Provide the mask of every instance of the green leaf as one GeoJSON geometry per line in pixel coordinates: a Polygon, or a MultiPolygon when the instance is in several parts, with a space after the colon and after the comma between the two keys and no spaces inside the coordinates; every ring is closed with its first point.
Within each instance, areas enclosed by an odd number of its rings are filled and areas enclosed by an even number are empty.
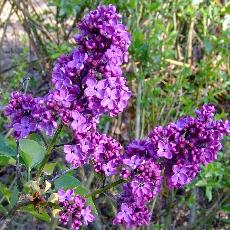
{"type": "Polygon", "coordinates": [[[212,199],[212,188],[210,187],[206,187],[206,192],[205,190],[206,196],[210,202],[212,199]]]}
{"type": "Polygon", "coordinates": [[[53,171],[55,167],[57,164],[57,162],[53,162],[55,163],[48,163],[44,166],[43,170],[45,174],[50,175],[54,174],[53,173],[53,171]]]}
{"type": "Polygon", "coordinates": [[[4,215],[6,215],[7,214],[7,210],[2,206],[4,205],[0,205],[0,213],[4,215]]]}
{"type": "Polygon", "coordinates": [[[27,167],[32,168],[41,162],[45,155],[46,150],[45,149],[42,145],[37,142],[33,140],[27,139],[21,139],[19,143],[19,148],[21,149],[22,153],[20,154],[22,158],[27,166],[27,167]]]}
{"type": "Polygon", "coordinates": [[[196,184],[197,187],[202,187],[207,185],[207,181],[205,180],[199,180],[196,184]]]}
{"type": "MultiPolygon", "coordinates": [[[[89,192],[84,186],[80,185],[78,186],[74,189],[74,190],[76,194],[80,195],[85,197],[89,192]]],[[[97,215],[98,215],[97,209],[94,202],[92,197],[91,196],[87,196],[89,197],[86,197],[86,203],[92,207],[93,212],[97,215]]]]}
{"type": "Polygon", "coordinates": [[[80,181],[71,175],[70,174],[66,174],[62,176],[54,181],[55,188],[57,189],[57,190],[62,188],[63,189],[75,188],[76,187],[79,185],[80,185],[80,181]]]}
{"type": "Polygon", "coordinates": [[[50,222],[51,220],[50,216],[44,211],[40,212],[39,212],[36,210],[35,210],[33,205],[32,204],[27,206],[26,206],[20,209],[20,210],[24,212],[29,213],[35,217],[41,220],[46,222],[50,222]]]}
{"type": "Polygon", "coordinates": [[[0,154],[0,166],[15,165],[16,162],[15,159],[11,158],[13,157],[5,156],[1,156],[0,154]]]}
{"type": "Polygon", "coordinates": [[[15,156],[16,156],[16,154],[15,150],[11,148],[7,142],[6,138],[5,140],[4,138],[1,134],[0,137],[0,155],[7,156],[12,156],[10,157],[15,156]]]}
{"type": "Polygon", "coordinates": [[[0,182],[0,192],[9,202],[10,196],[11,198],[11,193],[9,189],[3,184],[0,182]]]}
{"type": "Polygon", "coordinates": [[[19,192],[16,185],[13,187],[13,188],[10,201],[12,207],[14,207],[16,204],[19,198],[19,192]]]}

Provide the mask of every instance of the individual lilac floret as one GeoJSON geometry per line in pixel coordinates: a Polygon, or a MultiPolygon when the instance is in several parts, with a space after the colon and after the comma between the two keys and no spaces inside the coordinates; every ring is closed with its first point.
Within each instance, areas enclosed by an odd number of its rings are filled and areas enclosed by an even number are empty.
{"type": "Polygon", "coordinates": [[[21,118],[20,123],[15,123],[13,126],[13,130],[14,128],[15,133],[18,133],[15,135],[20,135],[17,137],[22,138],[27,137],[30,133],[36,131],[36,125],[33,120],[28,118],[28,117],[24,116],[26,117],[22,117],[22,120],[21,118]]]}
{"type": "Polygon", "coordinates": [[[91,206],[87,206],[85,198],[82,197],[78,195],[75,195],[73,190],[69,189],[65,192],[64,190],[60,189],[58,192],[58,198],[59,206],[60,206],[62,210],[59,214],[59,220],[63,225],[67,226],[71,229],[77,230],[81,228],[83,226],[87,226],[87,225],[95,220],[95,216],[92,214],[92,210],[91,206]]]}
{"type": "Polygon", "coordinates": [[[67,202],[68,202],[74,199],[73,195],[74,193],[75,192],[71,189],[67,189],[69,190],[65,191],[62,189],[61,188],[58,192],[58,199],[60,203],[62,203],[66,201],[67,202]]]}
{"type": "Polygon", "coordinates": [[[74,145],[65,145],[64,148],[64,153],[66,154],[65,158],[68,163],[69,163],[74,167],[79,167],[84,164],[87,163],[88,163],[89,157],[89,153],[85,152],[82,151],[82,148],[80,144],[76,144],[74,145]]]}

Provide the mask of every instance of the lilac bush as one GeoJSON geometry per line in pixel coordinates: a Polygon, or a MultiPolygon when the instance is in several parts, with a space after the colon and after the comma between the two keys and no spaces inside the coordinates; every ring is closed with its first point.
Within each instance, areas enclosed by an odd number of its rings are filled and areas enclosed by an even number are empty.
{"type": "MultiPolygon", "coordinates": [[[[14,131],[14,136],[17,140],[27,137],[30,133],[41,131],[52,137],[57,127],[66,126],[71,130],[74,138],[73,143],[64,145],[65,161],[75,168],[92,162],[95,173],[99,173],[106,177],[116,175],[122,178],[123,185],[121,194],[117,195],[117,213],[112,224],[121,224],[128,228],[136,227],[148,224],[152,218],[148,206],[149,202],[161,192],[165,179],[167,189],[179,188],[191,182],[201,170],[201,166],[209,163],[217,159],[217,154],[221,147],[221,140],[224,135],[230,135],[230,121],[214,120],[215,107],[206,104],[196,111],[196,117],[187,116],[165,126],[159,126],[153,129],[145,139],[132,141],[125,149],[115,139],[99,132],[97,128],[101,115],[105,114],[112,117],[122,112],[126,107],[131,94],[122,71],[122,64],[128,61],[128,50],[130,43],[130,36],[124,25],[120,23],[121,16],[117,12],[115,6],[98,6],[97,9],[84,16],[78,25],[80,33],[75,36],[76,46],[69,54],[64,54],[60,56],[54,66],[52,74],[52,87],[47,95],[41,98],[35,98],[31,95],[18,92],[12,93],[10,101],[4,113],[11,118],[10,126],[14,131]]],[[[58,195],[58,203],[61,209],[59,221],[72,229],[77,229],[94,221],[95,217],[91,214],[91,207],[86,205],[85,198],[74,194],[73,190],[68,189],[67,191],[59,190],[58,195]]],[[[40,170],[42,170],[48,158],[41,163],[40,170]]]]}

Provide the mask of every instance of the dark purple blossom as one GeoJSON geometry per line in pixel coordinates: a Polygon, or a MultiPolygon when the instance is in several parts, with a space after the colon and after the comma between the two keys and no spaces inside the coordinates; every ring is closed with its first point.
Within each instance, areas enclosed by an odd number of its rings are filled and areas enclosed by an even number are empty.
{"type": "Polygon", "coordinates": [[[63,225],[67,226],[71,229],[77,230],[79,229],[83,226],[87,226],[87,225],[95,220],[95,216],[92,213],[92,211],[91,206],[86,206],[86,199],[78,195],[75,195],[73,190],[69,188],[66,192],[62,189],[58,191],[58,196],[59,206],[60,206],[62,210],[59,214],[59,220],[63,225]]]}

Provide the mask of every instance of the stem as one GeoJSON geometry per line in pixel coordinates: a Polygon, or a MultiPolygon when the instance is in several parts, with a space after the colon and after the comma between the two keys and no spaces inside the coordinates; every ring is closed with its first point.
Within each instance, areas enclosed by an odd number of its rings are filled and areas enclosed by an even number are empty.
{"type": "Polygon", "coordinates": [[[127,182],[127,180],[121,179],[118,180],[109,184],[102,188],[100,188],[96,190],[90,194],[87,194],[86,197],[92,196],[93,197],[94,197],[98,194],[104,193],[104,192],[125,182],[127,182]]]}
{"type": "Polygon", "coordinates": [[[174,190],[170,191],[168,199],[168,204],[169,202],[166,212],[167,213],[166,218],[165,229],[167,230],[171,230],[172,228],[171,224],[172,218],[171,211],[173,203],[173,191],[174,190]]]}
{"type": "Polygon", "coordinates": [[[20,161],[19,157],[20,159],[19,148],[19,142],[20,141],[16,140],[16,177],[17,185],[19,192],[21,192],[23,187],[21,179],[21,170],[20,161]]]}
{"type": "Polygon", "coordinates": [[[191,213],[190,218],[190,225],[193,225],[195,223],[196,219],[196,209],[197,203],[196,205],[197,197],[197,188],[195,188],[197,187],[193,188],[192,192],[194,197],[194,201],[195,200],[193,205],[192,206],[190,210],[191,213]]]}
{"type": "Polygon", "coordinates": [[[66,145],[73,145],[74,143],[74,141],[70,141],[72,142],[65,143],[54,145],[54,148],[62,147],[66,145]]]}
{"type": "Polygon", "coordinates": [[[45,156],[41,163],[39,168],[38,170],[37,177],[36,176],[37,180],[41,175],[43,169],[49,158],[51,153],[52,153],[52,151],[54,148],[57,138],[61,131],[63,126],[64,125],[60,124],[57,129],[49,146],[47,149],[46,155],[45,156]]]}
{"type": "Polygon", "coordinates": [[[92,170],[90,174],[90,175],[87,181],[86,187],[89,188],[90,188],[92,182],[94,178],[94,174],[92,170]]]}
{"type": "Polygon", "coordinates": [[[32,168],[28,167],[27,176],[28,183],[30,181],[30,177],[31,169],[32,168]]]}

